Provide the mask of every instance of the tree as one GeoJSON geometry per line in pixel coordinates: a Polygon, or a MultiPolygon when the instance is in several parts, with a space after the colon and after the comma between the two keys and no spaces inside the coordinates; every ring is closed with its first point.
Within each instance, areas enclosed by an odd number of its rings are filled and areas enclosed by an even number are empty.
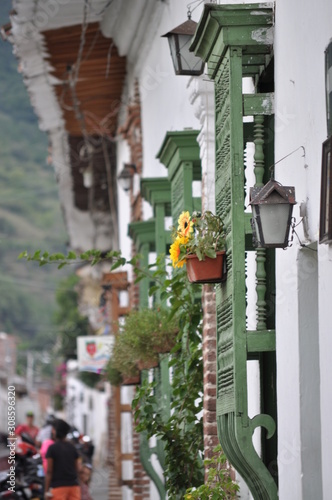
{"type": "Polygon", "coordinates": [[[79,278],[75,275],[70,275],[61,282],[61,284],[56,293],[56,300],[58,307],[54,317],[54,321],[59,328],[59,337],[57,341],[57,353],[65,358],[65,360],[71,359],[75,359],[77,354],[76,343],[77,336],[89,335],[89,323],[88,319],[80,314],[78,307],[78,293],[76,287],[79,282],[79,278]]]}

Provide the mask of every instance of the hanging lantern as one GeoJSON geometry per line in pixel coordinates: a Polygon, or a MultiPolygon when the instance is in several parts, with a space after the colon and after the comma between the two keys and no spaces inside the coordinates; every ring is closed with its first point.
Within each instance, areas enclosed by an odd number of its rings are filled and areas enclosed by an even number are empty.
{"type": "Polygon", "coordinates": [[[325,51],[325,65],[326,81],[325,85],[326,91],[326,105],[327,123],[328,137],[332,136],[332,40],[331,40],[325,51]]]}
{"type": "Polygon", "coordinates": [[[168,38],[169,45],[174,68],[176,75],[182,75],[197,76],[202,74],[204,69],[204,61],[200,58],[194,55],[194,53],[189,51],[192,38],[196,31],[197,23],[191,20],[190,12],[188,12],[188,20],[162,36],[168,38]]]}
{"type": "Polygon", "coordinates": [[[126,192],[128,192],[131,188],[134,174],[137,172],[136,165],[134,164],[125,163],[123,168],[119,175],[118,176],[118,181],[121,188],[126,192]]]}
{"type": "Polygon", "coordinates": [[[296,203],[295,198],[295,187],[283,186],[275,180],[270,180],[267,184],[262,187],[254,187],[250,189],[250,204],[252,208],[253,217],[252,222],[254,246],[266,248],[285,248],[288,246],[289,234],[291,224],[293,205],[296,203]]]}
{"type": "Polygon", "coordinates": [[[93,185],[93,170],[92,163],[88,163],[90,164],[83,170],[83,184],[85,188],[90,189],[93,185]]]}

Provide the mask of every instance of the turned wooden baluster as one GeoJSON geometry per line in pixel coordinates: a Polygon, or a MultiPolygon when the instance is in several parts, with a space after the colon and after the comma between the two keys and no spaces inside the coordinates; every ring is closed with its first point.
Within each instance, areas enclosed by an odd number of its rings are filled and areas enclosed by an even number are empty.
{"type": "MultiPolygon", "coordinates": [[[[266,303],[265,299],[266,289],[266,272],[265,268],[266,254],[266,250],[262,248],[258,248],[256,251],[256,283],[257,301],[256,305],[257,315],[257,330],[266,330],[266,303]]],[[[264,119],[263,115],[256,115],[254,118],[254,141],[255,147],[254,162],[255,186],[263,186],[264,166],[264,119]]]]}

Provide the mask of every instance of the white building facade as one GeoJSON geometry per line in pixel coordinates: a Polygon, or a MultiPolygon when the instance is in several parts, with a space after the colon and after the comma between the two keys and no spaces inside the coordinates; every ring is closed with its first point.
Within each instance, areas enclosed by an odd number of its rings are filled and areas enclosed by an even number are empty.
{"type": "MultiPolygon", "coordinates": [[[[291,248],[276,250],[275,293],[275,325],[277,401],[277,443],[278,495],[281,500],[329,500],[332,491],[331,456],[332,430],[330,424],[332,398],[330,393],[332,340],[329,314],[332,292],[332,243],[320,243],[322,143],[327,139],[325,51],[332,37],[332,3],[328,0],[320,0],[314,4],[308,0],[291,2],[277,0],[273,3],[250,5],[258,17],[265,6],[272,12],[273,22],[269,32],[274,61],[274,129],[268,130],[274,141],[275,179],[286,186],[294,186],[297,204],[294,209],[297,224],[291,248]]],[[[174,75],[167,42],[161,36],[186,20],[187,6],[186,1],[118,0],[110,3],[98,1],[91,15],[93,22],[99,22],[102,35],[113,40],[121,57],[126,57],[126,75],[120,102],[117,134],[113,138],[116,145],[116,170],[119,175],[125,163],[135,164],[139,175],[133,175],[133,194],[138,193],[140,177],[167,177],[167,170],[156,157],[167,132],[199,130],[198,140],[202,167],[202,190],[198,184],[198,195],[203,197],[203,209],[215,209],[215,185],[214,84],[205,74],[197,79],[174,75]]],[[[35,88],[35,70],[45,77],[44,50],[37,33],[30,55],[23,52],[29,48],[20,41],[18,21],[14,26],[14,41],[19,57],[27,63],[23,68],[36,110],[53,143],[55,162],[63,173],[59,184],[63,183],[62,199],[68,203],[72,189],[66,168],[68,151],[63,141],[63,123],[60,106],[44,99],[35,88]],[[37,52],[41,60],[31,58],[37,52]]],[[[146,220],[152,216],[152,209],[144,200],[138,209],[129,196],[118,187],[119,247],[125,257],[130,257],[133,245],[128,235],[128,224],[135,218],[146,220]]],[[[90,248],[92,242],[90,222],[83,228],[86,217],[70,206],[67,217],[68,228],[72,227],[73,246],[90,248]]],[[[257,364],[248,363],[249,418],[259,412],[260,390],[257,364]]],[[[64,23],[60,7],[53,15],[49,14],[50,26],[42,25],[40,31],[62,27],[64,23]]],[[[255,321],[254,292],[250,292],[247,311],[248,329],[254,330],[255,321]]],[[[246,289],[253,290],[255,281],[256,262],[248,259],[246,289]]],[[[112,238],[106,237],[107,216],[100,226],[99,240],[106,250],[112,238]]],[[[70,11],[75,23],[82,21],[82,1],[80,9],[58,2],[70,11]]],[[[206,3],[192,2],[193,18],[198,22],[206,3]]],[[[53,82],[43,80],[41,85],[54,99],[53,82]]],[[[87,414],[85,395],[82,401],[76,400],[81,415],[87,414]]],[[[82,391],[77,381],[72,381],[71,398],[82,391]]],[[[104,430],[100,423],[89,421],[86,430],[93,434],[96,425],[104,430]]],[[[241,482],[241,498],[249,498],[248,488],[241,482]]],[[[217,11],[219,6],[230,5],[227,1],[211,2],[217,11]]],[[[255,449],[260,453],[260,436],[255,435],[255,449]]],[[[19,22],[28,13],[18,9],[19,22]]],[[[159,498],[154,488],[150,486],[151,498],[159,498]]],[[[247,153],[247,162],[253,161],[254,151],[247,153]]],[[[244,93],[251,93],[250,84],[247,80],[244,93]]],[[[85,422],[75,416],[78,426],[85,422]]],[[[107,419],[103,411],[97,418],[107,419]]],[[[233,5],[250,4],[238,1],[233,5]]],[[[17,7],[22,7],[22,2],[16,1],[17,7]]]]}

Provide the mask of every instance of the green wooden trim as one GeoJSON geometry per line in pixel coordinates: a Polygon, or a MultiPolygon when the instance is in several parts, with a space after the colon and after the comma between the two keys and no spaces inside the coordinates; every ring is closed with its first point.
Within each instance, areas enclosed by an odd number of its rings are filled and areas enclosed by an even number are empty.
{"type": "Polygon", "coordinates": [[[192,202],[193,207],[193,211],[194,210],[198,212],[201,212],[202,208],[202,199],[200,198],[195,197],[194,199],[193,197],[193,204],[192,202]]]}
{"type": "MultiPolygon", "coordinates": [[[[133,222],[128,225],[128,234],[133,240],[135,244],[137,252],[142,256],[140,263],[143,268],[147,267],[149,264],[149,253],[155,250],[155,238],[156,224],[154,219],[146,221],[137,221],[133,222]]],[[[139,289],[140,305],[143,307],[148,307],[149,288],[150,284],[148,278],[144,278],[139,283],[139,289]]]]}
{"type": "MultiPolygon", "coordinates": [[[[257,426],[267,429],[267,439],[273,436],[276,428],[275,421],[269,414],[259,414],[252,419],[248,417],[247,384],[247,359],[272,354],[275,348],[275,333],[263,327],[263,317],[260,324],[261,332],[246,332],[246,270],[245,251],[249,248],[248,237],[251,233],[249,222],[251,214],[244,214],[244,167],[243,154],[245,137],[254,138],[259,147],[260,137],[251,125],[243,125],[243,113],[257,116],[273,112],[271,95],[248,97],[242,95],[242,76],[252,75],[257,80],[270,56],[273,40],[273,10],[270,4],[253,4],[221,5],[205,4],[204,12],[193,39],[191,49],[207,63],[209,76],[215,80],[216,135],[216,211],[224,219],[227,248],[227,281],[216,288],[217,304],[217,418],[219,439],[228,458],[247,483],[255,500],[275,500],[278,495],[275,481],[266,466],[256,452],[252,442],[252,434],[257,426]]],[[[259,271],[260,285],[265,287],[266,277],[260,264],[259,271]]],[[[262,302],[263,292],[262,288],[259,294],[262,302]]]]}
{"type": "Polygon", "coordinates": [[[153,208],[154,208],[156,204],[165,204],[166,211],[166,215],[170,215],[171,193],[171,186],[170,181],[166,178],[141,178],[141,194],[144,199],[150,203],[153,208]]]}
{"type": "Polygon", "coordinates": [[[166,500],[166,492],[165,487],[161,479],[151,463],[151,458],[152,454],[156,451],[156,448],[149,448],[149,440],[145,431],[140,434],[140,459],[144,469],[156,487],[160,496],[160,500],[166,500]]]}
{"type": "Polygon", "coordinates": [[[218,427],[219,435],[222,436],[221,444],[227,451],[227,455],[230,461],[245,480],[255,500],[270,500],[278,498],[276,485],[271,475],[267,469],[263,464],[252,444],[252,437],[254,430],[258,427],[264,427],[267,431],[267,436],[272,438],[275,428],[275,421],[268,415],[261,414],[249,420],[247,426],[243,426],[242,417],[230,412],[221,416],[218,420],[218,427]]]}
{"type": "Polygon", "coordinates": [[[152,244],[151,245],[150,251],[154,251],[155,243],[155,218],[147,221],[137,221],[131,222],[128,226],[128,234],[133,240],[139,252],[141,246],[146,243],[152,244]]]}
{"type": "Polygon", "coordinates": [[[156,221],[155,244],[156,252],[158,255],[166,253],[166,244],[167,236],[164,225],[165,225],[165,204],[156,204],[155,209],[156,221]]]}
{"type": "Polygon", "coordinates": [[[275,351],[276,347],[276,339],[275,330],[264,330],[260,331],[246,331],[247,347],[247,352],[250,353],[266,352],[271,351],[275,351]]]}
{"type": "Polygon", "coordinates": [[[244,116],[261,115],[269,115],[274,114],[274,93],[261,93],[259,94],[247,94],[243,95],[243,112],[244,116]]]}
{"type": "Polygon", "coordinates": [[[243,73],[247,76],[256,75],[261,65],[262,57],[270,52],[273,41],[273,11],[269,3],[262,3],[258,4],[219,5],[211,4],[205,4],[203,14],[194,35],[190,49],[207,63],[209,78],[215,79],[221,63],[229,46],[240,47],[243,51],[244,57],[242,62],[243,66],[243,73]]]}
{"type": "Polygon", "coordinates": [[[256,247],[253,246],[253,240],[252,229],[251,225],[252,213],[245,212],[245,247],[246,251],[256,251],[256,247]]]}
{"type": "Polygon", "coordinates": [[[174,226],[177,226],[178,219],[182,211],[187,210],[192,213],[193,207],[192,185],[194,178],[194,166],[192,162],[182,162],[174,172],[171,184],[172,215],[174,226]]]}
{"type": "Polygon", "coordinates": [[[199,147],[197,140],[197,138],[199,131],[195,130],[185,130],[181,131],[167,132],[161,147],[156,157],[163,163],[168,170],[168,177],[170,181],[172,181],[182,162],[191,162],[193,170],[193,180],[201,180],[201,167],[199,147]]]}
{"type": "MultiPolygon", "coordinates": [[[[164,226],[165,222],[165,216],[171,213],[170,205],[171,199],[171,182],[166,178],[146,178],[141,180],[141,192],[143,197],[152,205],[155,217],[154,224],[150,224],[134,223],[131,228],[131,232],[140,243],[143,254],[144,266],[147,265],[148,251],[147,245],[152,246],[151,239],[158,254],[166,253],[166,247],[170,240],[170,231],[166,231],[164,226]],[[147,239],[149,243],[142,244],[147,239]]],[[[157,488],[161,500],[166,499],[166,491],[164,485],[151,462],[151,455],[155,453],[162,469],[165,469],[165,444],[158,438],[157,438],[155,447],[150,447],[146,432],[140,436],[140,452],[142,464],[145,470],[157,488]]],[[[158,399],[163,406],[163,414],[166,421],[170,413],[170,386],[169,379],[168,358],[164,356],[160,361],[160,368],[154,370],[154,377],[157,382],[156,391],[158,399]]],[[[146,305],[149,303],[146,299],[148,291],[145,286],[149,285],[146,280],[142,280],[144,284],[140,285],[140,303],[146,305]]],[[[161,302],[158,294],[155,298],[157,303],[161,302]]]]}
{"type": "MultiPolygon", "coordinates": [[[[145,308],[149,306],[149,293],[150,283],[148,277],[142,279],[139,283],[139,300],[140,306],[145,308]]],[[[140,245],[140,252],[141,256],[140,264],[143,269],[147,268],[149,264],[149,259],[150,243],[146,242],[140,245]]]]}

